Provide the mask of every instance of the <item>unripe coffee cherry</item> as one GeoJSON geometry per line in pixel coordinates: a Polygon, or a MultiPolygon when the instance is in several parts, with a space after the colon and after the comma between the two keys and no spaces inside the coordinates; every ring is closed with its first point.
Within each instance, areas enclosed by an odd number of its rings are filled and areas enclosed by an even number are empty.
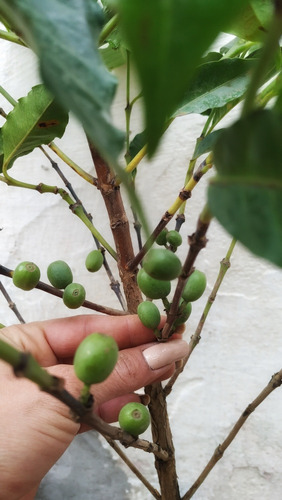
{"type": "Polygon", "coordinates": [[[63,293],[63,301],[66,306],[71,309],[75,309],[81,306],[83,303],[85,299],[86,293],[84,288],[81,284],[75,283],[70,283],[65,289],[63,293]]]}
{"type": "Polygon", "coordinates": [[[17,266],[13,272],[12,277],[14,285],[23,290],[28,291],[34,288],[38,284],[40,277],[40,271],[37,265],[32,262],[24,261],[17,266]]]}
{"type": "Polygon", "coordinates": [[[155,249],[151,249],[145,256],[143,260],[143,268],[152,278],[160,280],[172,280],[178,277],[181,271],[182,266],[181,262],[177,256],[172,252],[167,249],[163,248],[159,248],[155,249]]]}
{"type": "Polygon", "coordinates": [[[140,403],[131,402],[126,404],[120,411],[118,419],[120,427],[125,431],[136,437],[144,432],[149,427],[150,423],[150,414],[146,406],[140,403]]]}
{"type": "Polygon", "coordinates": [[[55,288],[62,289],[66,288],[73,280],[73,275],[70,267],[65,261],[61,260],[57,260],[49,264],[47,271],[47,276],[50,282],[55,288]]]}
{"type": "Polygon", "coordinates": [[[102,382],[108,377],[114,368],[118,358],[118,347],[113,337],[98,332],[94,332],[86,337],[80,344],[77,349],[74,356],[74,369],[77,377],[85,384],[89,385],[102,382]]]}

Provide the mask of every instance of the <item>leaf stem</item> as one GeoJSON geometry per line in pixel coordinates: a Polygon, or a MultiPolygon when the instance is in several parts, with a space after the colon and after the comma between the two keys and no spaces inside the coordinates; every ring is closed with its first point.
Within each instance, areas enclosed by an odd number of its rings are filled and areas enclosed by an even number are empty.
{"type": "Polygon", "coordinates": [[[243,102],[242,116],[244,116],[254,109],[256,95],[259,88],[263,82],[265,74],[273,60],[274,55],[279,46],[279,42],[282,32],[282,15],[280,1],[278,0],[275,2],[276,8],[266,36],[266,40],[262,50],[262,54],[255,67],[252,75],[251,80],[246,92],[244,103],[243,102]]]}
{"type": "Polygon", "coordinates": [[[100,46],[105,42],[107,38],[110,34],[116,27],[118,23],[118,14],[116,14],[106,23],[101,31],[99,39],[99,44],[100,46]]]}
{"type": "MultiPolygon", "coordinates": [[[[49,143],[49,148],[63,161],[69,166],[79,175],[90,184],[97,186],[97,179],[93,176],[89,174],[84,170],[80,167],[70,158],[53,142],[49,143]]],[[[41,148],[44,154],[46,154],[46,152],[41,148]]]]}
{"type": "Polygon", "coordinates": [[[0,39],[2,39],[16,44],[26,47],[28,46],[25,43],[19,36],[12,32],[4,30],[0,30],[0,39]]]}
{"type": "Polygon", "coordinates": [[[12,106],[16,106],[17,102],[18,101],[14,100],[12,96],[0,85],[0,92],[4,97],[12,106]]]}

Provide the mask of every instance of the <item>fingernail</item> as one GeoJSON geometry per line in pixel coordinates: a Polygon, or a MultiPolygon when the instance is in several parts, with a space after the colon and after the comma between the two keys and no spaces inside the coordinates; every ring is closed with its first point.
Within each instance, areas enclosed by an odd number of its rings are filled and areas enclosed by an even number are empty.
{"type": "Polygon", "coordinates": [[[156,344],[144,350],[143,354],[147,363],[153,370],[161,368],[174,362],[178,361],[186,356],[189,352],[190,348],[186,341],[179,339],[178,339],[156,344]]]}

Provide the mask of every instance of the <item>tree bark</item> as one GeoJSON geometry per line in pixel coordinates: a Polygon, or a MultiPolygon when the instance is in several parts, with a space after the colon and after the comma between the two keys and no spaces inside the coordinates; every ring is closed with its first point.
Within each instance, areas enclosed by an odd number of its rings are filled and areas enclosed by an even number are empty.
{"type": "Polygon", "coordinates": [[[130,271],[125,267],[134,257],[134,252],[131,237],[128,219],[126,214],[119,187],[115,183],[115,175],[93,146],[90,144],[90,150],[95,167],[98,180],[98,189],[101,191],[109,217],[110,225],[115,243],[118,260],[117,262],[121,281],[122,281],[128,309],[128,313],[136,313],[138,305],[142,300],[142,296],[137,284],[136,278],[137,270],[130,271]]]}
{"type": "Polygon", "coordinates": [[[156,443],[169,454],[169,459],[165,461],[162,460],[155,455],[155,465],[159,480],[161,495],[161,500],[180,500],[180,495],[176,469],[175,454],[172,435],[167,410],[166,397],[163,389],[161,383],[157,383],[145,388],[145,392],[150,396],[149,408],[151,416],[152,437],[154,443],[156,443]]]}

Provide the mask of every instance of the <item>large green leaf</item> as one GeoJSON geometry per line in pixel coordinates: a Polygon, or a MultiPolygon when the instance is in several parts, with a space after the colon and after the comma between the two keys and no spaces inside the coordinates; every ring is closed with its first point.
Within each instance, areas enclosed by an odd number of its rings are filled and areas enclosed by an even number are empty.
{"type": "Polygon", "coordinates": [[[245,93],[250,79],[249,73],[253,65],[253,61],[244,59],[225,59],[214,62],[209,62],[200,66],[196,76],[185,95],[182,104],[174,114],[174,116],[184,115],[190,113],[202,113],[208,109],[218,108],[223,106],[229,102],[239,98],[245,93]]]}
{"type": "Polygon", "coordinates": [[[263,40],[265,34],[268,28],[269,22],[272,16],[274,6],[274,2],[271,0],[251,0],[249,5],[247,5],[241,17],[233,23],[228,32],[234,34],[240,38],[253,41],[259,41],[263,40]]]}
{"type": "Polygon", "coordinates": [[[262,110],[254,113],[245,118],[238,121],[228,129],[223,130],[214,148],[214,159],[218,175],[211,181],[208,192],[209,205],[213,214],[225,228],[229,232],[255,254],[264,258],[282,267],[282,253],[281,249],[282,235],[282,170],[281,166],[282,150],[282,115],[272,110],[262,110]]]}
{"type": "Polygon", "coordinates": [[[236,18],[248,0],[214,0],[210,2],[202,0],[116,0],[116,4],[120,14],[120,21],[135,62],[141,82],[145,102],[146,130],[149,154],[153,153],[164,130],[164,125],[167,119],[171,116],[182,100],[201,58],[219,33],[225,30],[232,19],[236,18]]]}
{"type": "Polygon", "coordinates": [[[53,97],[46,89],[44,85],[36,85],[29,93],[26,97],[20,98],[12,111],[8,114],[7,119],[2,128],[2,133],[4,158],[4,162],[9,169],[17,158],[27,154],[37,147],[51,142],[57,137],[62,137],[68,122],[68,113],[60,106],[55,102],[53,97]]]}
{"type": "Polygon", "coordinates": [[[98,43],[100,32],[104,22],[103,11],[96,1],[90,0],[52,0],[45,1],[30,0],[0,0],[0,12],[7,17],[22,32],[30,45],[39,56],[41,73],[44,82],[61,104],[72,111],[80,120],[88,135],[103,157],[110,162],[115,162],[122,148],[124,135],[113,126],[110,109],[114,96],[117,82],[115,77],[106,69],[98,49],[98,43]]]}

